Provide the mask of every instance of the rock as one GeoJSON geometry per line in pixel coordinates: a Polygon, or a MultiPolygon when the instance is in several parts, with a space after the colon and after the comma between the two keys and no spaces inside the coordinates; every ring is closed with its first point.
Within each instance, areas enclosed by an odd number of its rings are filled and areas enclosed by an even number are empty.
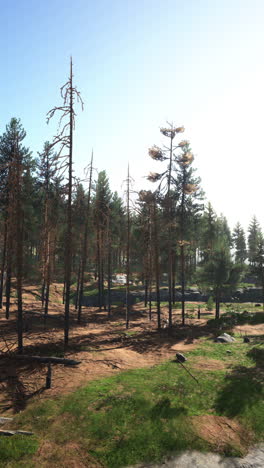
{"type": "Polygon", "coordinates": [[[182,363],[186,361],[187,361],[187,359],[184,355],[180,353],[176,353],[176,357],[177,361],[182,363]]]}
{"type": "Polygon", "coordinates": [[[216,338],[215,341],[215,342],[224,343],[231,343],[235,341],[235,339],[233,337],[226,333],[223,333],[223,334],[216,338]]]}
{"type": "Polygon", "coordinates": [[[249,337],[245,336],[244,337],[243,342],[245,343],[249,343],[250,341],[249,337]]]}

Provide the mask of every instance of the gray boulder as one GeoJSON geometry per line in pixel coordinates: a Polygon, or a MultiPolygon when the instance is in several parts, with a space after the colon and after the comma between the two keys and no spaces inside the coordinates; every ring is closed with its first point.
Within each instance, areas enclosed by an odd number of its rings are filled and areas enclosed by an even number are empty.
{"type": "Polygon", "coordinates": [[[224,343],[231,343],[235,341],[235,338],[234,338],[228,334],[227,333],[223,333],[223,334],[216,338],[215,341],[215,342],[224,343]]]}

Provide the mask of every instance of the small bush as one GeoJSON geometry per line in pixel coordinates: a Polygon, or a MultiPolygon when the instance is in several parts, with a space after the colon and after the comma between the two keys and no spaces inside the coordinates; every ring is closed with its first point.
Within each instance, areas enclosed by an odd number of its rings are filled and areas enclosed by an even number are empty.
{"type": "Polygon", "coordinates": [[[212,296],[211,295],[208,299],[206,306],[207,311],[212,311],[214,308],[214,301],[212,296]]]}

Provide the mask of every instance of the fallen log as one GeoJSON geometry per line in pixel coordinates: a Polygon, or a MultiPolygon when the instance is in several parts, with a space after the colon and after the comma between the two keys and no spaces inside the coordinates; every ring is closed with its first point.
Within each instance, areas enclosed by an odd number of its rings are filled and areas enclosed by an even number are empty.
{"type": "Polygon", "coordinates": [[[33,435],[33,433],[31,432],[19,430],[0,430],[0,437],[1,435],[6,436],[11,436],[19,434],[20,435],[25,435],[30,436],[28,435],[33,435]]]}
{"type": "Polygon", "coordinates": [[[46,364],[59,364],[67,366],[74,366],[78,365],[82,362],[71,359],[48,356],[43,356],[23,355],[13,355],[12,358],[15,359],[30,361],[33,361],[46,364]]]}

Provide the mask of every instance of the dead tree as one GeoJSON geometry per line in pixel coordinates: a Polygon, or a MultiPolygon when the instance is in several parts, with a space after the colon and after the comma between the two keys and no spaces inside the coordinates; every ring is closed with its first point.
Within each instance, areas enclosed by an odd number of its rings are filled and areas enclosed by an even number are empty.
{"type": "Polygon", "coordinates": [[[61,96],[63,100],[63,105],[50,110],[47,115],[48,121],[53,117],[56,112],[61,112],[60,122],[60,131],[54,138],[52,145],[52,147],[58,145],[61,147],[57,153],[57,158],[63,160],[60,167],[64,174],[66,168],[68,171],[67,196],[67,226],[65,248],[65,301],[64,344],[67,348],[69,337],[69,323],[70,301],[71,274],[72,262],[72,198],[73,176],[73,135],[75,124],[75,120],[74,101],[76,100],[80,102],[83,109],[83,102],[79,93],[73,83],[72,58],[70,61],[70,75],[68,81],[61,87],[61,96]],[[66,123],[62,125],[63,120],[66,119],[66,123]],[[65,149],[67,152],[66,156],[64,153],[65,149]]]}
{"type": "Polygon", "coordinates": [[[130,314],[130,186],[131,180],[129,170],[129,165],[128,167],[128,171],[126,183],[127,185],[126,193],[127,223],[127,232],[126,253],[126,326],[127,330],[129,328],[130,314]]]}

